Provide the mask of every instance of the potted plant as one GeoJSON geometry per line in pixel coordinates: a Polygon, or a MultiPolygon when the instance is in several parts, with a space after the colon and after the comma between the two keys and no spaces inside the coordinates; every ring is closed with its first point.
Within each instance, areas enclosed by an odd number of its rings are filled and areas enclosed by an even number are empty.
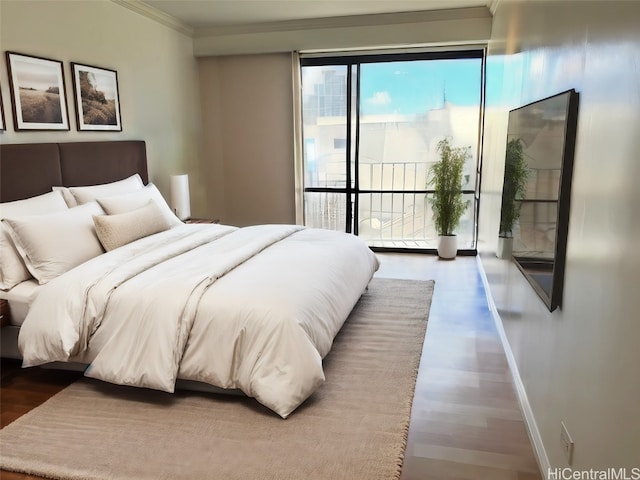
{"type": "Polygon", "coordinates": [[[523,154],[523,146],[520,138],[512,138],[507,144],[505,160],[505,169],[502,198],[499,237],[497,256],[500,258],[508,258],[511,256],[513,241],[513,228],[520,216],[521,202],[526,190],[526,185],[529,173],[528,167],[523,154]]]}
{"type": "Polygon", "coordinates": [[[439,238],[438,245],[438,254],[441,259],[453,259],[457,254],[457,238],[454,231],[458,225],[463,214],[470,204],[470,201],[463,201],[462,188],[463,169],[466,161],[470,156],[470,147],[452,147],[448,138],[439,142],[437,147],[441,159],[430,168],[428,185],[433,187],[434,191],[430,199],[433,212],[433,218],[439,238]]]}

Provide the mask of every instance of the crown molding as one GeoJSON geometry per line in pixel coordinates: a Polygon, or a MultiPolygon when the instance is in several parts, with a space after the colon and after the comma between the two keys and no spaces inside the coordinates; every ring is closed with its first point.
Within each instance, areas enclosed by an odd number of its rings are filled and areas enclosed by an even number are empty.
{"type": "Polygon", "coordinates": [[[198,38],[219,36],[306,30],[317,29],[346,28],[368,26],[405,24],[426,22],[443,21],[490,17],[490,12],[487,7],[468,7],[470,8],[449,9],[364,15],[359,15],[270,22],[198,28],[194,30],[194,37],[198,38]]]}
{"type": "Polygon", "coordinates": [[[161,24],[186,35],[193,37],[194,33],[193,27],[182,22],[174,17],[146,4],[139,0],[111,0],[112,2],[144,16],[161,24]]]}
{"type": "Polygon", "coordinates": [[[487,2],[487,6],[489,9],[492,15],[495,15],[495,11],[496,12],[501,1],[502,0],[488,0],[487,2]]]}
{"type": "Polygon", "coordinates": [[[190,37],[195,38],[262,33],[296,31],[311,29],[324,29],[390,25],[444,21],[491,17],[501,0],[487,0],[487,6],[421,11],[345,16],[269,22],[194,28],[178,19],[147,4],[140,0],[110,0],[115,4],[119,5],[190,37]]]}

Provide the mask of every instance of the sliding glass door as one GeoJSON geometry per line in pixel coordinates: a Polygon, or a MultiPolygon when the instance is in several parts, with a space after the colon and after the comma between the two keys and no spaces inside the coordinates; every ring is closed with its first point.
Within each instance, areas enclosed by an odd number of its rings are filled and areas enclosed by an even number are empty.
{"type": "Polygon", "coordinates": [[[448,137],[454,146],[469,146],[473,156],[465,167],[463,192],[472,202],[473,207],[468,209],[457,232],[461,249],[475,250],[477,201],[479,186],[479,143],[482,114],[483,50],[468,51],[335,57],[308,57],[302,59],[302,84],[304,171],[305,176],[304,205],[305,225],[349,232],[359,235],[372,247],[400,249],[434,249],[437,242],[428,197],[427,175],[430,166],[438,160],[437,142],[448,137]]]}

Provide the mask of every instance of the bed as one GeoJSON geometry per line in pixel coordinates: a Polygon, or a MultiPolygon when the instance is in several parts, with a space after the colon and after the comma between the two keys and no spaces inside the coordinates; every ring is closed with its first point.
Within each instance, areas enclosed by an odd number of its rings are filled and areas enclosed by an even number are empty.
{"type": "Polygon", "coordinates": [[[378,267],[376,257],[358,237],[337,232],[286,225],[260,225],[242,228],[227,225],[182,223],[174,216],[153,184],[149,182],[144,141],[117,141],[10,145],[0,145],[0,196],[3,233],[25,265],[16,277],[3,256],[1,297],[9,302],[10,325],[2,328],[2,356],[22,359],[25,367],[39,365],[67,365],[84,369],[87,376],[114,383],[174,392],[176,385],[200,390],[243,392],[285,419],[325,381],[321,362],[331,348],[333,340],[378,267]],[[22,215],[25,203],[35,210],[22,215]]]}

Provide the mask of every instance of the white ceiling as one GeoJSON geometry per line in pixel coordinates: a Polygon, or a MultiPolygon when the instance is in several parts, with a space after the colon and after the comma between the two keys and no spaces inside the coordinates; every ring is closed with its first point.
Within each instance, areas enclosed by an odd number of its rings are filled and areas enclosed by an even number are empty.
{"type": "Polygon", "coordinates": [[[434,10],[485,6],[489,7],[496,0],[293,0],[142,0],[142,4],[167,14],[180,22],[194,29],[225,26],[235,26],[260,23],[360,15],[434,10]]]}

